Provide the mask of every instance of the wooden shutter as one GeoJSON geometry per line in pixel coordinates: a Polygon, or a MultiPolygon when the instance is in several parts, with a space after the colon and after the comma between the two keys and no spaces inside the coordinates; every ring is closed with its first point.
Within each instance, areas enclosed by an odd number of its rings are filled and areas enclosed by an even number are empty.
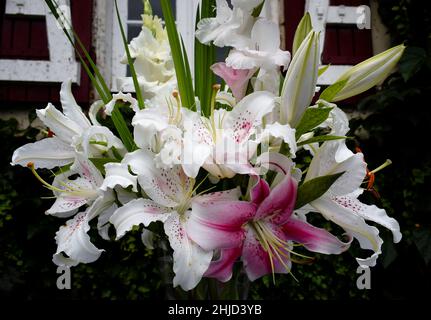
{"type": "Polygon", "coordinates": [[[309,12],[312,18],[314,28],[321,32],[323,46],[321,48],[321,56],[322,64],[331,64],[329,68],[318,80],[318,85],[328,85],[333,83],[338,77],[343,72],[351,66],[372,56],[372,48],[371,31],[365,28],[359,29],[357,25],[357,21],[362,9],[369,9],[369,0],[288,0],[284,2],[285,17],[286,39],[287,50],[291,50],[295,30],[306,9],[309,12]]]}
{"type": "MultiPolygon", "coordinates": [[[[26,61],[33,61],[43,63],[50,61],[49,38],[51,31],[47,27],[47,15],[37,13],[46,8],[43,0],[0,0],[0,41],[1,45],[0,54],[0,61],[12,61],[14,67],[25,65],[26,61]],[[20,3],[29,6],[39,6],[35,14],[20,14],[20,3]],[[17,7],[12,10],[18,11],[9,15],[6,10],[7,5],[12,5],[17,7]]],[[[51,78],[47,76],[45,81],[42,76],[29,74],[27,78],[8,78],[6,72],[0,70],[0,108],[9,108],[19,106],[40,107],[45,105],[48,101],[56,103],[59,99],[60,82],[69,78],[74,78],[73,92],[79,104],[88,105],[90,98],[90,82],[83,69],[74,76],[72,68],[64,68],[56,71],[58,74],[51,78]]],[[[70,2],[70,8],[73,27],[80,37],[87,50],[91,52],[92,18],[92,0],[75,0],[70,2]]],[[[76,60],[74,52],[72,51],[71,61],[68,66],[76,64],[79,72],[79,65],[76,60]]],[[[61,35],[62,37],[60,41],[64,41],[65,36],[61,35]]],[[[36,10],[28,7],[24,10],[36,10]]],[[[54,40],[53,44],[54,48],[56,44],[54,40]]]]}

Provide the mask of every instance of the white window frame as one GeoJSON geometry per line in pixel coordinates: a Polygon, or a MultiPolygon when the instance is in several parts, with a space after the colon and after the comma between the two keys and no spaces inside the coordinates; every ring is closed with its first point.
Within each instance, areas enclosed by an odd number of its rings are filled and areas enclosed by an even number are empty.
{"type": "MultiPolygon", "coordinates": [[[[320,32],[320,58],[324,48],[324,43],[327,23],[332,23],[354,25],[358,24],[358,13],[363,6],[329,6],[329,0],[307,0],[305,6],[305,12],[309,11],[313,27],[315,31],[320,32]]],[[[330,65],[326,71],[318,78],[317,85],[328,85],[332,84],[347,70],[353,66],[350,65],[330,65]]]]}
{"type": "MultiPolygon", "coordinates": [[[[194,55],[192,54],[194,51],[195,23],[197,6],[200,0],[176,0],[176,20],[178,30],[182,36],[189,60],[192,74],[194,74],[194,55]]],[[[126,76],[127,65],[123,64],[120,62],[124,54],[124,48],[116,12],[113,12],[112,49],[111,82],[111,87],[112,91],[118,91],[117,82],[117,78],[126,76]]],[[[118,7],[120,16],[123,23],[124,30],[126,35],[128,30],[127,28],[129,24],[134,25],[139,25],[143,22],[139,20],[128,20],[128,0],[124,1],[118,1],[118,7]]],[[[130,92],[134,92],[134,86],[126,87],[124,91],[130,92]]],[[[112,6],[113,10],[116,9],[112,6]]]]}
{"type": "MultiPolygon", "coordinates": [[[[7,81],[51,82],[56,83],[64,81],[65,74],[75,83],[79,83],[80,79],[80,65],[75,58],[74,49],[68,40],[64,35],[63,30],[59,27],[58,23],[43,0],[6,0],[5,14],[15,14],[39,16],[45,16],[46,20],[49,54],[50,60],[35,60],[13,59],[0,59],[0,80],[7,81]]],[[[69,0],[63,0],[58,3],[64,11],[65,15],[70,17],[70,6],[69,0]]]]}

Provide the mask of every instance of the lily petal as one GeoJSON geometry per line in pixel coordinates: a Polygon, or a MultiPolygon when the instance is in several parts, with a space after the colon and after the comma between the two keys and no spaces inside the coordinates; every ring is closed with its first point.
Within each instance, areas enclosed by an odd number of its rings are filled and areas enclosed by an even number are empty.
{"type": "Polygon", "coordinates": [[[372,221],[379,224],[383,226],[391,231],[393,235],[393,239],[394,243],[398,243],[402,237],[399,224],[395,219],[388,216],[385,210],[378,207],[374,205],[367,205],[358,200],[357,197],[359,195],[364,191],[360,188],[359,193],[354,193],[342,196],[335,197],[334,200],[336,202],[340,205],[350,210],[357,215],[367,220],[372,221]]]}
{"type": "Polygon", "coordinates": [[[249,138],[251,134],[255,131],[256,127],[262,123],[262,118],[271,111],[275,107],[274,96],[268,92],[262,91],[260,92],[255,92],[243,98],[227,116],[224,125],[223,124],[224,129],[233,129],[233,138],[237,143],[241,143],[249,138]]]}
{"type": "Polygon", "coordinates": [[[212,65],[211,69],[214,73],[222,78],[231,89],[233,94],[236,99],[236,101],[240,101],[245,95],[248,83],[248,82],[253,75],[255,71],[254,69],[235,69],[227,66],[226,63],[221,62],[212,65]]]}
{"type": "Polygon", "coordinates": [[[75,98],[73,96],[71,90],[71,86],[72,82],[73,81],[69,80],[62,83],[60,94],[60,99],[62,106],[63,112],[66,117],[78,124],[83,130],[88,128],[92,125],[76,102],[75,98]]]}
{"type": "Polygon", "coordinates": [[[54,132],[56,136],[67,144],[71,144],[73,141],[73,137],[82,134],[83,130],[79,125],[64,115],[58,110],[49,102],[48,105],[45,109],[40,109],[36,110],[37,115],[42,122],[52,131],[54,132]]]}
{"type": "Polygon", "coordinates": [[[340,254],[348,249],[353,238],[346,242],[343,242],[333,235],[324,229],[315,227],[308,223],[292,217],[282,226],[287,238],[301,244],[306,248],[311,251],[326,254],[340,254]]]}
{"type": "Polygon", "coordinates": [[[296,130],[292,128],[287,124],[283,125],[277,122],[276,122],[272,124],[267,124],[262,134],[262,138],[264,138],[266,134],[275,138],[281,138],[289,147],[290,157],[294,158],[298,147],[297,146],[295,135],[296,130]]]}
{"type": "Polygon", "coordinates": [[[328,141],[323,143],[315,155],[310,165],[306,176],[305,181],[321,176],[329,175],[344,172],[342,176],[338,178],[327,192],[333,195],[343,195],[348,194],[358,189],[362,183],[366,173],[366,164],[363,159],[363,154],[359,153],[353,154],[348,158],[341,162],[336,161],[335,156],[340,148],[340,143],[346,144],[345,142],[337,141],[328,141]]]}
{"type": "Polygon", "coordinates": [[[118,92],[120,93],[115,94],[112,96],[112,100],[105,106],[105,111],[107,115],[111,115],[117,101],[121,101],[130,103],[130,107],[136,114],[140,109],[137,100],[133,98],[131,94],[129,93],[126,94],[122,92],[118,92]]]}
{"type": "Polygon", "coordinates": [[[257,205],[261,204],[264,199],[269,196],[270,192],[270,188],[268,184],[268,183],[264,180],[260,178],[259,177],[257,182],[251,190],[250,193],[251,201],[257,205]]]}
{"type": "Polygon", "coordinates": [[[270,193],[262,202],[259,206],[255,215],[254,219],[261,219],[269,215],[275,214],[270,218],[273,223],[280,225],[286,222],[290,217],[293,211],[296,199],[297,189],[297,182],[288,173],[283,179],[270,193]]]}
{"type": "Polygon", "coordinates": [[[62,226],[56,234],[55,239],[58,245],[56,253],[53,256],[53,262],[59,266],[75,266],[80,263],[91,263],[98,259],[103,251],[97,248],[91,243],[89,235],[87,233],[90,228],[88,221],[87,212],[79,212],[74,218],[67,221],[65,226],[62,226]],[[69,257],[64,256],[63,252],[68,256],[69,257]]]}
{"type": "Polygon", "coordinates": [[[214,278],[222,282],[226,282],[230,280],[232,276],[233,270],[233,266],[241,254],[242,250],[241,246],[236,248],[226,249],[221,250],[220,254],[220,258],[216,260],[211,262],[209,269],[204,274],[205,277],[214,278]]]}
{"type": "Polygon", "coordinates": [[[107,153],[113,146],[120,154],[124,154],[125,148],[121,140],[112,133],[107,127],[101,126],[91,126],[90,128],[86,129],[80,138],[74,140],[74,144],[76,148],[84,153],[88,158],[101,157],[107,153]]]}
{"type": "Polygon", "coordinates": [[[33,162],[35,169],[43,168],[50,169],[64,166],[73,162],[75,157],[74,149],[56,137],[51,138],[48,138],[32,143],[27,144],[17,149],[13,154],[11,164],[16,165],[27,166],[28,162],[33,162]]]}
{"type": "Polygon", "coordinates": [[[368,225],[362,217],[353,213],[350,209],[327,197],[322,197],[312,202],[311,205],[326,218],[332,221],[341,227],[350,235],[358,240],[361,248],[374,251],[373,255],[365,259],[357,258],[358,264],[365,266],[373,266],[376,264],[376,260],[381,251],[382,240],[379,236],[379,230],[375,227],[368,225]]]}
{"type": "Polygon", "coordinates": [[[216,249],[238,247],[244,239],[244,232],[241,226],[255,215],[255,205],[251,203],[243,201],[224,201],[210,200],[202,201],[192,201],[192,212],[185,223],[185,229],[190,238],[205,250],[212,250],[216,249]]]}
{"type": "Polygon", "coordinates": [[[173,286],[175,287],[179,285],[184,290],[191,290],[198,284],[209,266],[212,258],[213,252],[204,250],[195,243],[189,238],[182,225],[177,214],[171,214],[164,224],[164,230],[169,239],[170,246],[174,250],[173,257],[174,262],[173,269],[175,276],[173,280],[173,286]]]}
{"type": "MultiPolygon", "coordinates": [[[[256,160],[256,165],[261,166],[261,170],[272,170],[280,173],[286,175],[290,173],[293,166],[293,161],[284,155],[277,152],[265,152],[260,155],[256,160]]],[[[262,172],[259,174],[264,174],[267,172],[262,172]]]]}
{"type": "Polygon", "coordinates": [[[180,165],[177,165],[167,169],[163,168],[156,168],[151,152],[144,150],[137,150],[137,151],[127,154],[123,161],[123,163],[130,165],[132,172],[138,175],[138,179],[139,183],[149,197],[158,203],[167,207],[174,207],[181,203],[186,195],[190,192],[191,184],[191,179],[185,174],[180,165]]]}
{"type": "Polygon", "coordinates": [[[168,217],[168,213],[172,211],[172,210],[159,205],[151,200],[139,198],[131,201],[125,205],[116,210],[109,220],[115,227],[117,234],[116,239],[120,239],[126,232],[131,230],[136,225],[142,224],[147,227],[153,222],[158,221],[164,222],[168,217]]]}
{"type": "Polygon", "coordinates": [[[113,189],[117,186],[120,186],[124,188],[131,186],[133,191],[137,193],[137,176],[130,174],[127,164],[123,163],[106,163],[105,166],[106,175],[102,185],[101,185],[100,189],[104,191],[108,191],[108,188],[113,189]]]}

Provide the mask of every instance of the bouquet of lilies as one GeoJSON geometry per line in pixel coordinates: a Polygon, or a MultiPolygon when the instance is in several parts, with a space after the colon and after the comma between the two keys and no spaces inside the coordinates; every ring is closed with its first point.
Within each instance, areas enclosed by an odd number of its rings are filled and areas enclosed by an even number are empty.
{"type": "MultiPolygon", "coordinates": [[[[118,240],[134,227],[142,224],[142,241],[151,249],[164,239],[168,241],[173,259],[174,285],[186,290],[194,289],[204,277],[214,278],[227,283],[238,266],[253,281],[267,274],[292,273],[294,263],[303,263],[312,259],[307,251],[322,254],[342,254],[356,240],[361,248],[372,252],[356,259],[361,267],[375,266],[383,242],[376,227],[367,221],[383,226],[392,232],[394,243],[401,240],[399,224],[382,209],[361,202],[360,197],[364,191],[371,190],[375,172],[389,164],[389,160],[376,170],[369,170],[360,150],[353,152],[346,146],[349,130],[348,117],[335,103],[363,92],[382,82],[395,67],[404,50],[404,45],[396,46],[351,68],[334,83],[318,94],[317,77],[327,70],[319,66],[319,34],[313,30],[308,13],[302,18],[295,35],[292,53],[280,49],[279,25],[264,17],[262,0],[231,0],[203,1],[197,12],[194,77],[191,72],[186,50],[177,31],[169,0],[161,0],[165,22],[152,14],[149,2],[145,3],[142,32],[128,44],[119,21],[125,47],[124,63],[129,65],[131,78],[119,78],[117,85],[120,90],[133,84],[135,93],[111,93],[96,66],[71,29],[63,25],[66,35],[76,46],[78,55],[100,97],[85,114],[72,96],[70,80],[63,83],[60,92],[62,112],[51,104],[37,111],[37,116],[48,128],[45,139],[24,145],[13,153],[12,164],[28,167],[43,186],[51,190],[56,199],[46,214],[68,219],[55,235],[57,248],[52,261],[61,267],[96,261],[104,251],[93,244],[88,233],[94,227],[105,241],[118,240]],[[311,215],[319,215],[344,230],[344,234],[334,234],[309,222],[311,215]],[[230,47],[224,62],[214,62],[214,47],[230,47]],[[52,183],[41,177],[36,169],[51,169],[54,176],[52,183]]],[[[57,18],[62,15],[55,0],[46,0],[57,18]]]]}

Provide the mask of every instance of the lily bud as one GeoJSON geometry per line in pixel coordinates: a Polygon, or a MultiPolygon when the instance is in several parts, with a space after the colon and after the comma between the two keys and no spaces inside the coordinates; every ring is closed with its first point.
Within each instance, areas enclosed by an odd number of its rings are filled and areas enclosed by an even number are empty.
{"type": "Polygon", "coordinates": [[[303,41],[312,30],[312,24],[310,15],[307,11],[299,23],[297,28],[295,32],[292,48],[292,56],[294,56],[303,41]]]}
{"type": "Polygon", "coordinates": [[[346,99],[359,94],[382,82],[392,71],[397,64],[403,53],[405,48],[405,46],[401,44],[385,51],[362,62],[352,67],[339,77],[336,83],[348,79],[346,83],[341,90],[337,92],[331,102],[334,102],[346,99]]]}
{"type": "Polygon", "coordinates": [[[312,30],[302,42],[294,56],[286,75],[281,94],[280,119],[280,123],[284,124],[289,123],[293,129],[298,124],[303,114],[310,103],[315,93],[315,89],[318,76],[319,56],[319,34],[312,30]]]}

